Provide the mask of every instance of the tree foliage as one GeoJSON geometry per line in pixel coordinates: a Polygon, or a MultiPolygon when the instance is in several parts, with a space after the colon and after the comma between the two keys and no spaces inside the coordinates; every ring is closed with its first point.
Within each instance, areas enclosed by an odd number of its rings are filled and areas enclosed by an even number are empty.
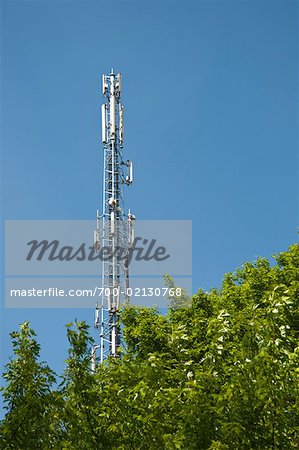
{"type": "Polygon", "coordinates": [[[0,447],[7,449],[35,449],[54,448],[55,444],[60,438],[59,408],[61,404],[60,394],[52,388],[56,380],[53,371],[44,363],[38,362],[40,347],[36,340],[34,331],[30,328],[29,323],[25,322],[20,327],[20,331],[11,333],[12,342],[15,358],[7,364],[3,376],[7,384],[3,391],[5,406],[7,412],[0,428],[0,447]]]}
{"type": "MultiPolygon", "coordinates": [[[[276,256],[276,265],[271,266],[267,260],[262,258],[253,263],[246,263],[233,274],[226,274],[220,290],[213,289],[207,293],[200,290],[191,299],[184,293],[183,299],[171,298],[168,315],[161,315],[158,310],[128,306],[122,312],[123,334],[127,348],[121,359],[111,359],[98,367],[95,373],[90,372],[90,348],[92,343],[86,323],[79,322],[67,327],[70,349],[60,389],[53,390],[54,375],[46,365],[38,363],[39,347],[28,324],[23,324],[19,332],[12,333],[15,357],[8,365],[4,375],[7,384],[3,392],[7,413],[1,425],[1,448],[40,448],[137,450],[150,449],[204,449],[294,449],[299,447],[298,369],[299,365],[299,245],[292,245],[288,251],[276,256]]],[[[166,284],[174,288],[173,281],[167,275],[166,284]]]]}

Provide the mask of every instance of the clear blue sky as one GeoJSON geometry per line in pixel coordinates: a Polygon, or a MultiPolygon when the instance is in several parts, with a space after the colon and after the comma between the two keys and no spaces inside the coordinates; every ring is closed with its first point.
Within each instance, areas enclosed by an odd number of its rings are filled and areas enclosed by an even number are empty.
{"type": "MultiPolygon", "coordinates": [[[[3,219],[93,219],[100,202],[101,172],[100,132],[101,76],[112,68],[123,73],[123,100],[125,107],[125,156],[135,161],[135,182],[127,197],[127,203],[139,219],[193,219],[193,291],[219,286],[224,273],[234,270],[244,262],[284,250],[296,240],[297,203],[298,101],[298,1],[259,1],[2,1],[2,113],[3,219]]],[[[66,342],[64,324],[76,318],[93,322],[93,311],[77,310],[3,310],[1,317],[1,339],[2,363],[7,361],[10,350],[7,334],[24,320],[30,320],[43,347],[42,355],[54,369],[61,370],[65,356],[66,342]]]]}

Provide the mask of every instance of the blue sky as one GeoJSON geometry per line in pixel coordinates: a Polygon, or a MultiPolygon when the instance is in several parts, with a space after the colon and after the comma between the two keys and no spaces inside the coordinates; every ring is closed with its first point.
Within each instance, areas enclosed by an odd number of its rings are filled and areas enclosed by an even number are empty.
{"type": "MultiPolygon", "coordinates": [[[[111,67],[123,73],[123,100],[125,107],[125,156],[135,162],[135,181],[125,199],[138,219],[191,219],[193,223],[193,291],[220,286],[223,274],[234,270],[244,262],[285,250],[296,240],[298,151],[298,4],[294,1],[60,1],[2,1],[2,39],[1,102],[3,219],[93,219],[100,203],[101,181],[100,107],[101,103],[101,73],[108,73],[111,67]]],[[[42,355],[54,369],[61,370],[66,349],[64,324],[76,318],[93,322],[93,311],[77,310],[1,310],[1,349],[4,363],[10,352],[8,333],[24,320],[30,320],[38,335],[43,348],[42,355]]]]}

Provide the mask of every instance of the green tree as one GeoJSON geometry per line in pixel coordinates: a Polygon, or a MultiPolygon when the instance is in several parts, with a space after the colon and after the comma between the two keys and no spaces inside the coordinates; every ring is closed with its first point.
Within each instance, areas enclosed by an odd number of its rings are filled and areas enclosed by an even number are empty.
{"type": "Polygon", "coordinates": [[[2,390],[7,413],[0,426],[1,438],[1,449],[35,449],[54,448],[60,439],[60,427],[58,410],[61,405],[59,395],[55,390],[51,390],[56,380],[54,372],[44,363],[39,362],[40,347],[36,340],[34,331],[30,328],[29,323],[25,322],[20,326],[20,330],[11,333],[14,354],[14,358],[7,364],[3,376],[7,384],[2,390]]]}
{"type": "MultiPolygon", "coordinates": [[[[91,340],[87,325],[83,322],[68,326],[69,354],[60,391],[51,390],[53,375],[46,366],[37,364],[39,348],[27,323],[19,333],[12,334],[15,347],[20,351],[16,360],[11,362],[5,375],[9,382],[4,393],[9,409],[1,427],[5,448],[55,448],[72,449],[142,450],[200,450],[297,449],[299,440],[298,371],[299,358],[299,245],[292,245],[288,251],[276,256],[277,265],[272,265],[263,257],[252,263],[246,263],[234,273],[225,275],[221,289],[208,292],[198,291],[192,298],[172,296],[168,314],[163,316],[157,309],[128,306],[122,312],[123,335],[126,345],[121,359],[109,358],[91,374],[90,367],[91,340]],[[35,435],[36,424],[43,421],[46,432],[42,435],[35,435]],[[16,440],[15,433],[24,427],[24,441],[16,440]],[[34,375],[39,373],[37,386],[30,388],[34,375]],[[36,402],[40,409],[28,407],[36,402]],[[24,378],[27,391],[23,392],[24,378]],[[57,413],[57,401],[61,411],[57,413]],[[41,415],[32,411],[44,411],[41,415]],[[24,420],[28,413],[29,423],[24,420]],[[14,406],[17,400],[19,407],[14,406]]],[[[166,276],[167,287],[175,288],[173,280],[166,276]]]]}
{"type": "Polygon", "coordinates": [[[105,438],[100,432],[99,419],[97,415],[97,403],[98,397],[97,393],[94,389],[94,376],[91,372],[91,350],[92,340],[88,333],[88,327],[85,322],[75,322],[75,326],[71,323],[67,325],[67,335],[69,342],[68,358],[66,362],[66,368],[63,375],[63,380],[61,392],[64,399],[63,426],[65,433],[64,439],[62,443],[62,448],[83,449],[96,449],[105,448],[105,438]]]}
{"type": "Polygon", "coordinates": [[[298,448],[298,434],[299,412],[297,403],[298,395],[298,350],[299,246],[294,244],[289,250],[276,257],[278,264],[272,268],[266,259],[260,259],[254,264],[246,264],[234,274],[230,274],[225,277],[213,318],[208,322],[207,334],[212,338],[205,354],[206,361],[210,360],[220,383],[216,404],[218,415],[217,423],[219,442],[233,448],[232,441],[239,448],[287,449],[298,448]]]}

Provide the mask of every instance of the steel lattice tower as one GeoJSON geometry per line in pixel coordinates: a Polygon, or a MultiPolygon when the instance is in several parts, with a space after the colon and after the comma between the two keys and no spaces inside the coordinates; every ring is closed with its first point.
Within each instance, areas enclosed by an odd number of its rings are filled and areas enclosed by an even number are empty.
{"type": "Polygon", "coordinates": [[[123,106],[121,100],[121,73],[115,74],[111,68],[111,74],[102,76],[103,94],[106,100],[102,107],[102,133],[103,155],[103,186],[102,215],[97,211],[97,225],[94,238],[94,245],[97,252],[105,248],[110,257],[102,259],[102,283],[101,301],[95,305],[95,328],[100,330],[100,344],[94,345],[92,353],[92,369],[94,370],[98,360],[96,351],[100,350],[99,359],[101,363],[107,356],[120,357],[121,333],[119,318],[120,308],[122,304],[129,302],[128,290],[129,286],[128,253],[133,237],[133,230],[132,223],[135,218],[130,212],[125,214],[123,186],[132,184],[133,178],[133,169],[132,162],[128,160],[123,161],[123,106]]]}

